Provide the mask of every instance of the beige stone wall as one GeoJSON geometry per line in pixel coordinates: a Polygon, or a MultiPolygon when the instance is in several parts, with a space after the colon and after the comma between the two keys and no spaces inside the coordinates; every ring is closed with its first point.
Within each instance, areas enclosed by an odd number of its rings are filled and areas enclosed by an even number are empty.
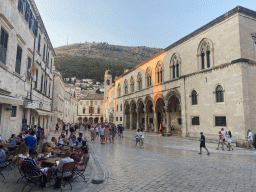
{"type": "MultiPolygon", "coordinates": [[[[13,1],[0,1],[0,28],[3,28],[9,34],[7,49],[7,53],[6,64],[0,62],[0,88],[5,90],[11,92],[10,96],[17,99],[23,100],[28,96],[29,98],[30,88],[30,83],[27,79],[28,61],[28,56],[33,60],[34,42],[34,36],[23,16],[18,9],[18,0],[13,1]],[[17,48],[18,44],[22,49],[21,71],[19,75],[15,72],[17,48]]],[[[43,49],[43,45],[46,44],[50,45],[50,42],[46,40],[45,35],[40,29],[44,29],[44,27],[39,24],[40,28],[38,33],[41,34],[41,49],[38,53],[38,37],[36,37],[36,49],[34,58],[38,71],[37,88],[34,88],[35,84],[33,83],[32,99],[33,103],[28,107],[21,105],[17,106],[17,116],[11,119],[10,115],[11,111],[6,111],[6,105],[2,103],[2,108],[0,128],[0,134],[4,135],[5,140],[13,133],[17,134],[21,131],[23,118],[27,119],[27,124],[33,124],[29,119],[35,119],[34,124],[38,124],[38,115],[34,109],[39,109],[39,103],[42,102],[43,106],[42,110],[49,112],[51,111],[52,95],[52,78],[53,80],[52,70],[54,63],[54,52],[49,47],[49,65],[48,67],[42,57],[43,49]],[[41,84],[41,77],[42,73],[47,80],[47,90],[44,95],[40,92],[41,84]],[[25,111],[25,116],[23,112],[23,111],[25,111]]],[[[47,134],[51,119],[50,116],[45,117],[45,125],[44,127],[47,134]]]]}

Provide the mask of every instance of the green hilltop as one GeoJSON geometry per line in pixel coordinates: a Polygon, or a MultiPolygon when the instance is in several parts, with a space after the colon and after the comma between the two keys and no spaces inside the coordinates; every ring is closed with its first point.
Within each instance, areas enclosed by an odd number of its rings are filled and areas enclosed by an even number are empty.
{"type": "Polygon", "coordinates": [[[87,42],[83,43],[68,45],[55,48],[56,55],[55,60],[55,65],[57,70],[61,72],[63,78],[70,77],[77,77],[78,79],[87,78],[94,79],[97,81],[103,82],[104,78],[104,73],[107,69],[111,70],[113,77],[121,75],[124,71],[124,69],[130,69],[145,60],[162,50],[158,48],[152,48],[141,46],[137,47],[133,47],[114,45],[110,45],[106,43],[90,43],[87,42]]]}

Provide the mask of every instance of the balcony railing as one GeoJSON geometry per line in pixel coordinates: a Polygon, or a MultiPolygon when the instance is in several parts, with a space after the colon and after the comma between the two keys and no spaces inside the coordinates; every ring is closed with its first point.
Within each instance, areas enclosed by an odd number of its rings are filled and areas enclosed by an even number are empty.
{"type": "Polygon", "coordinates": [[[0,44],[0,61],[4,64],[6,64],[6,57],[7,49],[0,44]]]}

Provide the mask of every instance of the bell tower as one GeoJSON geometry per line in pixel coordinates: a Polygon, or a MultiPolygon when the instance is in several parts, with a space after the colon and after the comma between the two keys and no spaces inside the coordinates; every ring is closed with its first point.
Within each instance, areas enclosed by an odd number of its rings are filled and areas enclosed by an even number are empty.
{"type": "Polygon", "coordinates": [[[105,72],[104,81],[104,104],[108,98],[108,89],[111,87],[112,83],[112,74],[110,70],[106,70],[105,72]]]}

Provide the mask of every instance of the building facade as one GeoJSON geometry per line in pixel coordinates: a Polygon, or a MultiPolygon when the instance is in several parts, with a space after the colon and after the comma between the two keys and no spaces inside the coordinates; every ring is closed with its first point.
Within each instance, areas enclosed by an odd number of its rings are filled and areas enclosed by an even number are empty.
{"type": "MultiPolygon", "coordinates": [[[[221,127],[230,132],[231,130],[234,140],[245,139],[249,127],[256,134],[255,121],[256,104],[255,102],[256,94],[255,90],[256,66],[256,12],[242,7],[238,6],[176,42],[154,56],[138,65],[133,69],[116,78],[114,85],[109,84],[108,90],[105,94],[104,99],[104,116],[106,121],[110,121],[110,112],[113,116],[113,122],[117,124],[122,123],[126,129],[134,129],[142,126],[147,130],[150,126],[154,128],[154,132],[158,131],[160,124],[162,124],[166,132],[170,132],[171,125],[184,136],[198,136],[201,131],[209,138],[216,138],[221,127]]],[[[105,84],[110,83],[110,77],[105,74],[105,84]]]]}
{"type": "Polygon", "coordinates": [[[56,124],[57,124],[61,127],[64,121],[65,103],[65,94],[66,90],[64,80],[63,82],[62,76],[57,70],[53,71],[53,91],[54,89],[53,96],[53,103],[52,108],[53,118],[51,127],[51,131],[54,131],[55,129],[56,124]]]}
{"type": "Polygon", "coordinates": [[[90,94],[88,95],[83,97],[79,99],[78,110],[78,115],[77,115],[79,124],[80,123],[96,123],[103,122],[103,100],[104,95],[102,94],[90,94]]]}
{"type": "Polygon", "coordinates": [[[65,101],[64,120],[65,123],[77,123],[77,112],[78,106],[77,91],[74,85],[70,84],[65,84],[65,95],[64,99],[65,101]]]}
{"type": "Polygon", "coordinates": [[[0,1],[0,34],[1,38],[0,45],[0,133],[6,140],[12,133],[17,134],[28,125],[39,125],[44,128],[48,132],[52,117],[51,109],[52,101],[52,86],[53,76],[52,71],[54,64],[54,59],[55,53],[40,15],[35,3],[34,0],[15,0],[11,1],[0,1]],[[34,69],[35,74],[32,82],[31,75],[32,66],[36,66],[34,69]]]}

